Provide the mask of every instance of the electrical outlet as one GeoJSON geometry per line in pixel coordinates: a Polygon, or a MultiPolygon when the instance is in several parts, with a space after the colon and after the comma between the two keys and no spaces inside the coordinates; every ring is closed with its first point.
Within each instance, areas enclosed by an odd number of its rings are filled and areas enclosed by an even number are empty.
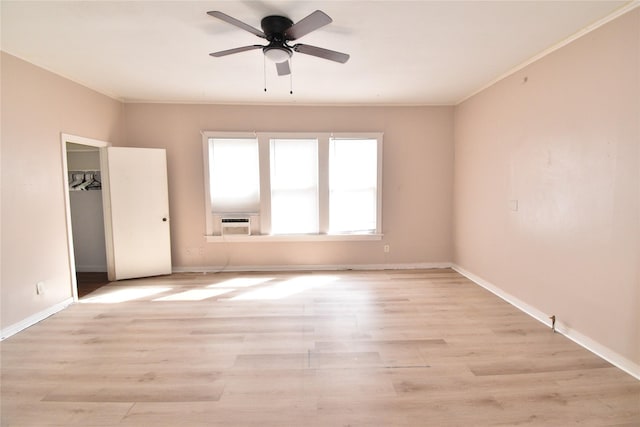
{"type": "Polygon", "coordinates": [[[44,292],[44,282],[40,281],[36,283],[36,291],[37,295],[42,295],[44,292]]]}
{"type": "Polygon", "coordinates": [[[389,244],[385,244],[383,248],[384,252],[385,253],[389,253],[390,251],[390,246],[389,244]]]}

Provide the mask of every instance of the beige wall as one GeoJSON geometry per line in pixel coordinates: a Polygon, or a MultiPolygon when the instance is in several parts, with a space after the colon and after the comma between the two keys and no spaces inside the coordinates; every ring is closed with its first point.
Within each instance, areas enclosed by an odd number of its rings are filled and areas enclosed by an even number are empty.
{"type": "Polygon", "coordinates": [[[233,106],[144,104],[125,104],[127,145],[166,148],[168,157],[173,266],[180,268],[193,268],[303,266],[414,265],[451,262],[452,257],[451,237],[453,160],[453,107],[317,107],[233,106]],[[371,242],[256,243],[206,243],[204,239],[205,227],[204,188],[201,130],[243,131],[384,131],[383,184],[383,240],[371,242]],[[387,255],[383,251],[383,244],[389,244],[391,249],[387,255]]]}
{"type": "Polygon", "coordinates": [[[543,313],[555,314],[566,331],[603,347],[640,375],[640,124],[640,9],[636,9],[520,71],[458,106],[455,113],[455,179],[454,260],[458,265],[543,313]],[[514,200],[518,200],[518,211],[512,210],[514,200]]]}
{"type": "Polygon", "coordinates": [[[1,231],[2,235],[1,262],[1,325],[3,329],[9,327],[72,297],[67,241],[60,132],[115,142],[120,139],[122,105],[116,101],[25,62],[3,52],[1,59],[1,158],[2,172],[1,231]],[[45,285],[45,293],[37,296],[35,286],[41,280],[45,285]]]}

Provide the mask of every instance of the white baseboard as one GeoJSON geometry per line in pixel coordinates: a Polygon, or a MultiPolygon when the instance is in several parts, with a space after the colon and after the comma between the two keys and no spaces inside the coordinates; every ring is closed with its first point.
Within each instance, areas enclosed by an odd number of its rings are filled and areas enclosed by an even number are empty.
{"type": "Polygon", "coordinates": [[[579,345],[590,351],[639,380],[640,380],[640,365],[626,358],[579,332],[570,328],[562,322],[556,322],[556,331],[562,334],[579,345]]]}
{"type": "Polygon", "coordinates": [[[3,340],[39,322],[64,309],[73,303],[73,298],[70,298],[33,315],[21,321],[2,329],[0,340],[3,340]]]}
{"type": "Polygon", "coordinates": [[[451,268],[477,284],[486,289],[507,302],[534,318],[547,326],[551,328],[551,320],[548,314],[541,311],[519,299],[510,294],[505,292],[498,287],[455,264],[453,264],[451,268]]]}
{"type": "Polygon", "coordinates": [[[302,271],[335,271],[354,270],[358,271],[373,270],[393,270],[416,269],[428,269],[451,268],[452,264],[448,262],[442,262],[440,263],[414,263],[392,264],[363,264],[341,265],[266,265],[244,266],[201,266],[185,267],[175,266],[171,269],[174,273],[187,272],[209,273],[214,272],[268,272],[281,271],[285,272],[302,271]]]}
{"type": "MultiPolygon", "coordinates": [[[[597,355],[627,373],[640,380],[640,365],[632,361],[575,330],[570,328],[561,321],[557,321],[555,327],[556,331],[586,349],[597,355]]],[[[541,311],[506,292],[491,283],[455,264],[450,267],[456,271],[522,311],[551,328],[551,320],[548,314],[541,311]]]]}

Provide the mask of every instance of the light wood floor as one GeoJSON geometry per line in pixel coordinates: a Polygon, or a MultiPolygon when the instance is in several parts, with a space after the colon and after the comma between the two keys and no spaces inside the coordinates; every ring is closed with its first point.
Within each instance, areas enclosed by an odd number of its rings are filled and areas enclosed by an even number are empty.
{"type": "Polygon", "coordinates": [[[191,426],[516,426],[640,426],[640,382],[524,314],[450,270],[401,271],[232,274],[185,274],[113,283],[86,296],[78,304],[2,342],[2,426],[191,426]]]}

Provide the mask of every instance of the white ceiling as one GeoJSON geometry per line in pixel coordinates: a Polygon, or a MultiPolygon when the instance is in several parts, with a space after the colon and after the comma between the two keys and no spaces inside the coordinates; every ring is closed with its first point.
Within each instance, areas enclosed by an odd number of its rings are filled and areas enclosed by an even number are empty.
{"type": "Polygon", "coordinates": [[[627,1],[346,1],[49,1],[1,1],[1,42],[2,50],[110,96],[125,101],[273,104],[330,104],[449,105],[457,103],[516,67],[611,15],[638,3],[627,1]],[[218,10],[260,29],[260,18],[270,14],[282,14],[296,22],[318,8],[333,18],[334,22],[296,41],[348,53],[352,56],[345,65],[298,53],[293,55],[292,70],[293,95],[289,94],[290,78],[277,76],[273,64],[267,62],[266,77],[268,92],[264,92],[264,60],[260,49],[221,58],[213,58],[207,53],[252,44],[263,44],[264,40],[206,14],[210,10],[218,10]]]}

